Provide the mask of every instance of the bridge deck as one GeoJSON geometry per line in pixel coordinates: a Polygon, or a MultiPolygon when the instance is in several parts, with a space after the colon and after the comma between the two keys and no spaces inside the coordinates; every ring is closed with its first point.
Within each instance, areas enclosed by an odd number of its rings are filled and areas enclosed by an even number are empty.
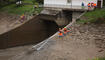
{"type": "MultiPolygon", "coordinates": [[[[70,5],[54,5],[50,4],[46,4],[45,3],[44,8],[53,8],[64,9],[65,11],[65,9],[69,10],[73,10],[82,11],[87,11],[88,9],[88,6],[83,6],[85,7],[80,6],[76,6],[72,5],[74,6],[70,5]]],[[[88,10],[92,10],[95,8],[92,8],[88,10]]]]}

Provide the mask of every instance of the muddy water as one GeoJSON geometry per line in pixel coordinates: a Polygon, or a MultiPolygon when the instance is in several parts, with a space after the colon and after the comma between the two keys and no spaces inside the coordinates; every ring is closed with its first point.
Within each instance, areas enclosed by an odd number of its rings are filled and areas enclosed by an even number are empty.
{"type": "Polygon", "coordinates": [[[4,48],[12,47],[24,45],[29,44],[36,44],[42,41],[55,33],[58,29],[58,27],[56,23],[52,21],[39,20],[39,16],[35,17],[31,20],[27,22],[21,26],[17,28],[5,33],[1,35],[0,36],[0,47],[1,49],[4,48]]]}

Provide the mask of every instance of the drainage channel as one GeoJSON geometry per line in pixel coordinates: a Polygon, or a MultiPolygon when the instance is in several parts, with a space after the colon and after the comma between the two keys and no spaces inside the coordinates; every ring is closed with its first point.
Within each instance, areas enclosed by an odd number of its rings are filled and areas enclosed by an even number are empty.
{"type": "Polygon", "coordinates": [[[1,35],[0,36],[0,49],[8,48],[12,47],[25,45],[28,44],[36,44],[42,41],[52,35],[56,32],[57,32],[58,28],[58,26],[55,22],[51,21],[41,20],[38,18],[41,16],[36,16],[38,17],[35,17],[24,24],[22,26],[18,27],[17,28],[7,32],[1,35]]]}
{"type": "MultiPolygon", "coordinates": [[[[59,27],[61,28],[67,25],[72,19],[72,11],[65,10],[63,11],[59,11],[59,13],[53,12],[54,13],[56,14],[53,16],[51,15],[45,16],[47,15],[41,15],[39,14],[38,16],[34,17],[30,20],[22,25],[16,28],[5,33],[0,35],[0,49],[2,49],[12,47],[25,45],[30,44],[36,44],[42,41],[51,36],[58,31],[59,27]],[[41,16],[43,16],[46,18],[41,18],[41,16]],[[50,18],[52,17],[52,18],[50,21],[49,18],[50,18]],[[54,18],[56,19],[53,19],[54,18]]],[[[49,12],[52,12],[52,11],[49,10],[49,12]]]]}

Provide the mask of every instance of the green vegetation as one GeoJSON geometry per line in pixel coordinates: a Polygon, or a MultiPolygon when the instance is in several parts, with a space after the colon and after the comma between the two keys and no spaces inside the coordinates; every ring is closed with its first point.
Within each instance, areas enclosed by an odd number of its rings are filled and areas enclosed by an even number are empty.
{"type": "Polygon", "coordinates": [[[94,60],[105,60],[105,58],[94,58],[96,59],[91,59],[94,60]]]}
{"type": "MultiPolygon", "coordinates": [[[[16,7],[16,5],[15,4],[11,4],[11,5],[6,6],[0,9],[1,13],[2,11],[5,12],[15,14],[20,14],[18,15],[25,13],[25,12],[29,12],[29,13],[33,12],[34,8],[32,7],[35,5],[25,5],[20,7],[16,7]]],[[[35,10],[39,11],[38,12],[38,13],[43,9],[41,8],[36,8],[35,10]]]]}
{"type": "Polygon", "coordinates": [[[30,13],[29,14],[33,13],[37,11],[38,14],[39,12],[43,9],[38,7],[34,9],[34,5],[38,5],[38,3],[36,1],[33,5],[33,0],[24,0],[23,3],[29,3],[24,5],[18,6],[15,4],[10,4],[1,8],[0,10],[1,12],[5,12],[9,13],[16,14],[20,15],[26,12],[30,13]]]}
{"type": "Polygon", "coordinates": [[[93,59],[87,59],[90,60],[105,60],[105,58],[95,58],[93,59]]]}
{"type": "Polygon", "coordinates": [[[99,58],[99,60],[105,60],[105,58],[99,58]]]}
{"type": "Polygon", "coordinates": [[[88,12],[83,16],[88,17],[92,17],[90,18],[94,17],[93,18],[105,17],[105,9],[97,9],[94,11],[88,12]]]}
{"type": "Polygon", "coordinates": [[[103,4],[105,7],[105,0],[103,0],[103,4]]]}
{"type": "Polygon", "coordinates": [[[79,23],[88,23],[86,22],[93,23],[97,23],[98,22],[99,23],[104,22],[105,24],[105,8],[103,9],[95,9],[95,11],[87,12],[86,15],[85,13],[83,17],[85,17],[85,19],[82,19],[82,18],[76,22],[79,23]]]}
{"type": "Polygon", "coordinates": [[[43,1],[45,0],[34,0],[37,2],[41,4],[43,4],[43,1]]]}
{"type": "Polygon", "coordinates": [[[0,0],[0,7],[4,6],[10,3],[15,2],[15,0],[0,0]]]}

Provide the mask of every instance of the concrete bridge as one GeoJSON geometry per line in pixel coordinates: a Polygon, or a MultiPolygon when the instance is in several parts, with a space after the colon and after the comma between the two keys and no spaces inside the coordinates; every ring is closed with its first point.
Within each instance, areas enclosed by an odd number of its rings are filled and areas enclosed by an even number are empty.
{"type": "Polygon", "coordinates": [[[87,11],[85,10],[77,10],[79,9],[75,10],[71,10],[58,8],[54,9],[56,8],[44,8],[42,12],[36,17],[32,18],[31,20],[20,26],[16,28],[6,32],[0,35],[0,48],[3,49],[1,48],[5,48],[21,45],[30,44],[34,43],[32,44],[38,43],[42,41],[52,35],[57,31],[59,27],[63,27],[67,25],[74,19],[81,15],[84,11],[87,11]]]}
{"type": "Polygon", "coordinates": [[[84,10],[80,9],[79,10],[77,9],[73,10],[75,9],[69,9],[55,8],[50,8],[52,7],[48,8],[48,6],[46,9],[46,6],[40,14],[40,19],[43,20],[53,21],[57,23],[58,26],[64,26],[68,24],[73,20],[71,19],[76,19],[78,17],[85,11],[88,11],[86,10],[82,9],[84,10]]]}
{"type": "MultiPolygon", "coordinates": [[[[79,5],[67,4],[65,4],[61,3],[63,4],[59,4],[61,1],[57,3],[57,2],[54,1],[50,2],[49,0],[45,0],[44,3],[44,5],[41,5],[38,7],[42,7],[43,6],[44,9],[43,10],[40,14],[40,19],[43,20],[47,20],[56,22],[58,25],[59,26],[64,26],[71,22],[73,18],[74,19],[75,19],[80,16],[83,12],[87,11],[91,11],[94,10],[94,7],[91,7],[89,10],[87,5],[83,6],[79,5]]],[[[65,0],[64,2],[66,2],[65,0]]]]}

